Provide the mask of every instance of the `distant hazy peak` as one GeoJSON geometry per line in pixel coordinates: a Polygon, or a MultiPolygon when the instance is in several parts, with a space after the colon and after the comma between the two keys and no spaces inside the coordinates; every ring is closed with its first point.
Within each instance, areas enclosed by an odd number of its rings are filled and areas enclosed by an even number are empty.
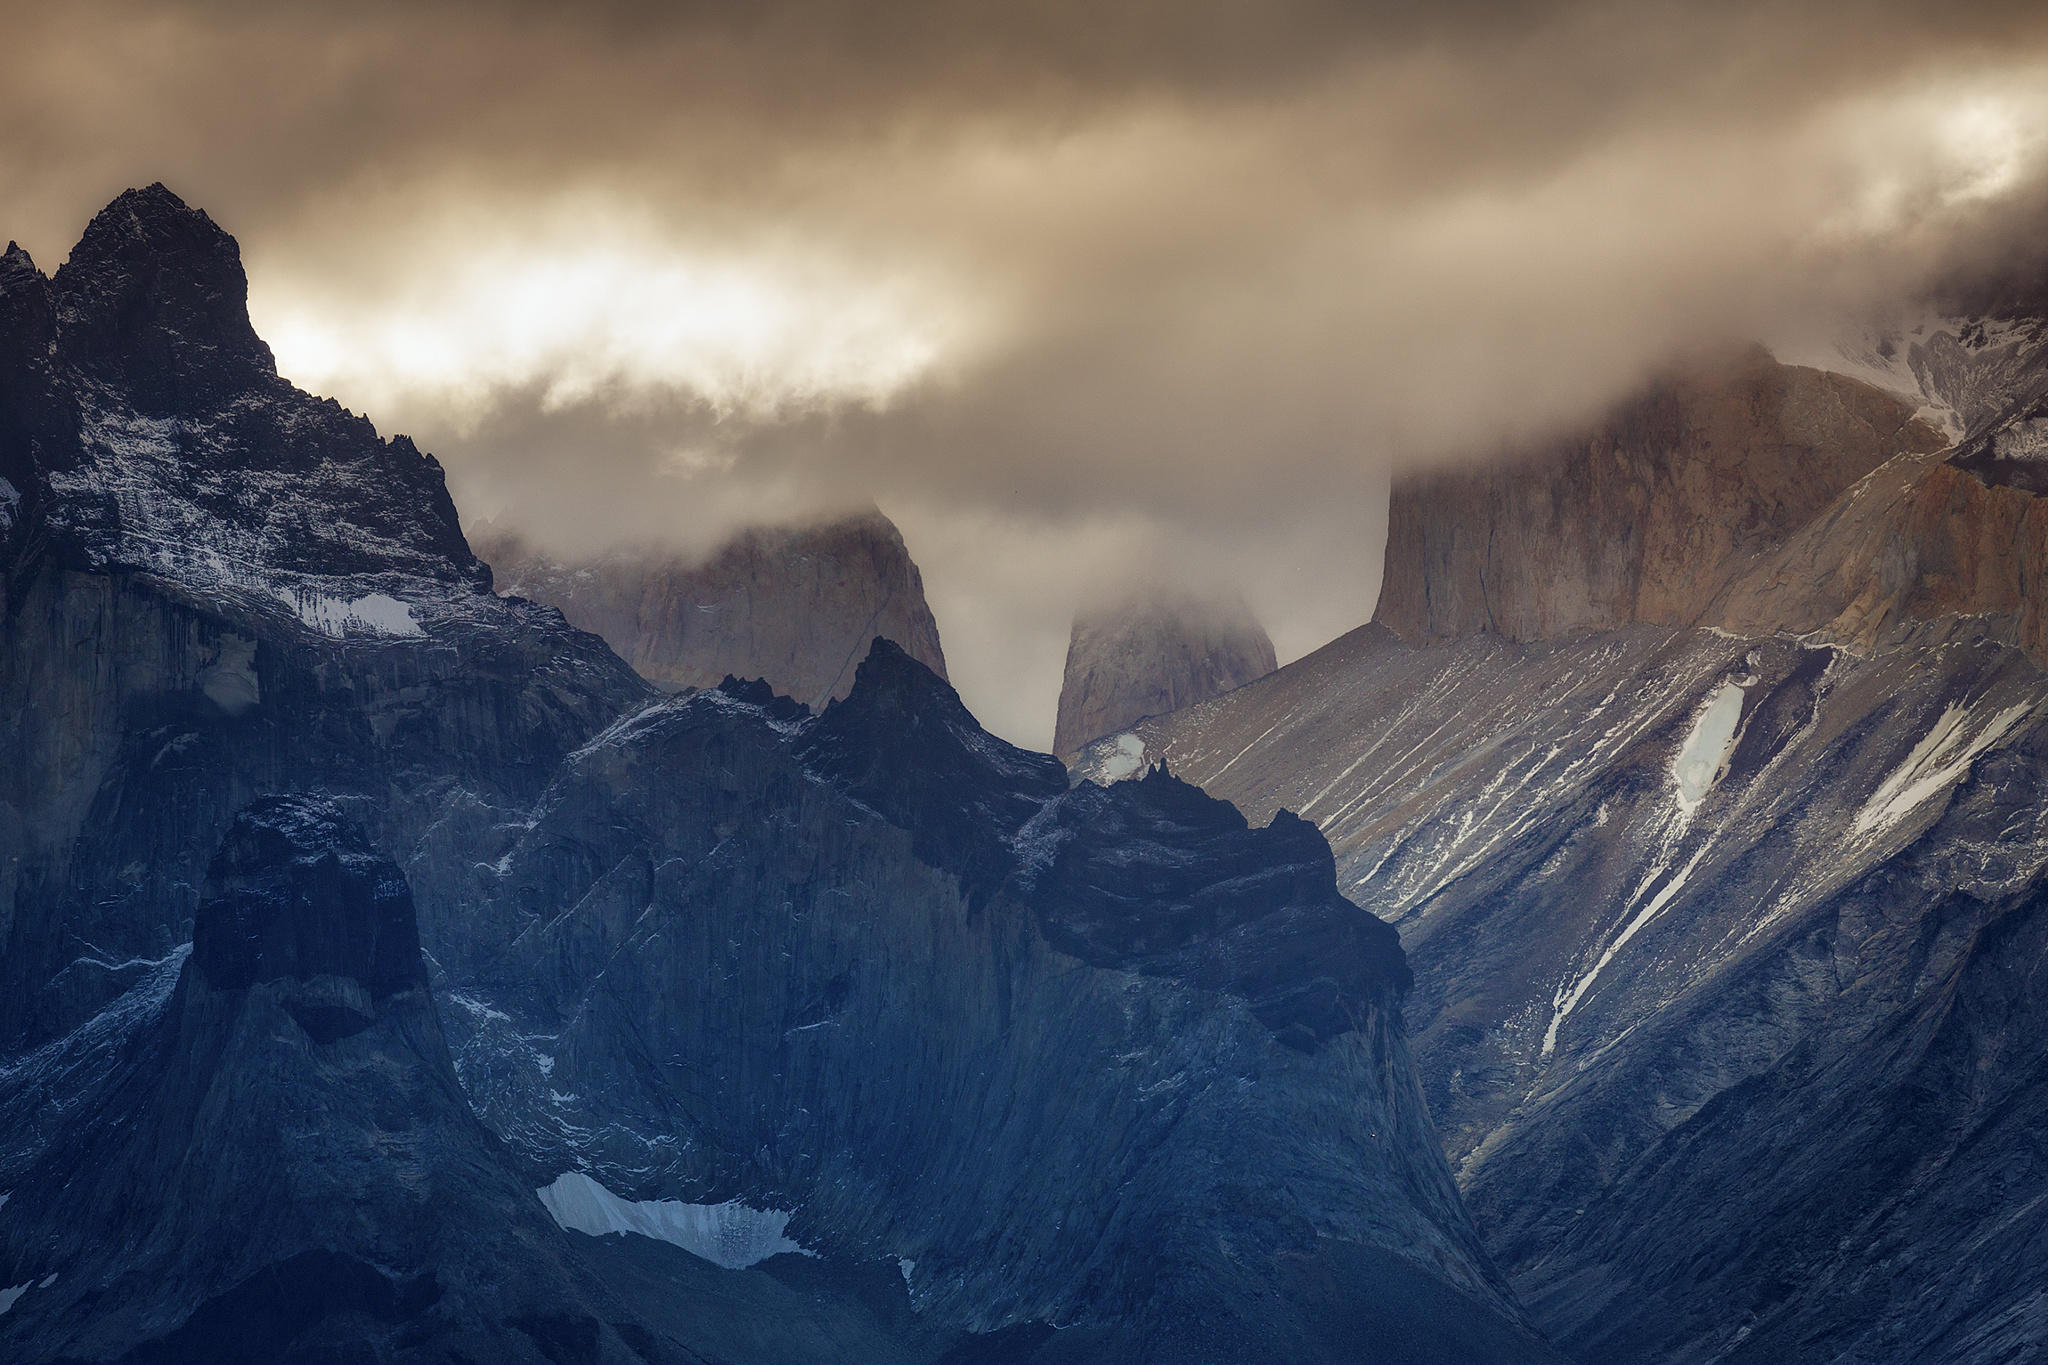
{"type": "Polygon", "coordinates": [[[777,692],[817,709],[851,690],[856,669],[877,636],[893,641],[943,679],[946,675],[943,650],[919,572],[896,526],[871,506],[841,517],[795,526],[746,528],[701,560],[652,549],[622,550],[573,561],[558,561],[534,550],[511,532],[490,528],[478,531],[479,551],[493,566],[499,591],[556,606],[576,626],[600,635],[646,679],[670,690],[716,686],[726,675],[764,680],[777,692]]]}
{"type": "Polygon", "coordinates": [[[1200,597],[1172,590],[1146,590],[1078,615],[1073,625],[1056,723],[1055,751],[1071,757],[1090,741],[1123,729],[1144,716],[1162,714],[1210,699],[1273,671],[1277,661],[1270,638],[1246,604],[1236,596],[1200,597]]]}

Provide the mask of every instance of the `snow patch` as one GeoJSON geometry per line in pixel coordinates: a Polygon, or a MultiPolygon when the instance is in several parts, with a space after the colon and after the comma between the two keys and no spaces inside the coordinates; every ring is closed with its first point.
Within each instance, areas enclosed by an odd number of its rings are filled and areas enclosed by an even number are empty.
{"type": "Polygon", "coordinates": [[[1887,776],[1857,814],[1853,825],[1858,836],[1868,836],[1894,825],[1921,804],[1964,776],[1975,759],[2002,739],[2028,714],[2030,707],[2018,705],[2002,710],[1971,737],[1966,738],[1970,713],[1965,707],[1950,703],[1932,729],[1915,746],[1903,764],[1887,776]]]}
{"type": "Polygon", "coordinates": [[[754,1209],[734,1200],[714,1205],[692,1204],[668,1200],[628,1201],[586,1175],[570,1171],[536,1193],[559,1227],[595,1236],[629,1232],[666,1242],[728,1269],[742,1269],[778,1254],[816,1255],[785,1236],[791,1212],[754,1209]]]}
{"type": "Polygon", "coordinates": [[[1741,719],[1746,693],[1740,684],[1724,680],[1699,715],[1673,764],[1672,773],[1682,808],[1689,812],[1698,805],[1722,774],[1741,719]]]}
{"type": "Polygon", "coordinates": [[[332,638],[342,638],[350,634],[368,634],[394,638],[422,637],[425,633],[413,617],[411,606],[380,591],[349,600],[298,589],[278,590],[277,595],[289,605],[306,625],[332,638]]]}
{"type": "Polygon", "coordinates": [[[1115,748],[1101,761],[1100,772],[1108,784],[1123,781],[1135,775],[1143,768],[1145,760],[1145,743],[1136,733],[1125,732],[1114,739],[1115,748]]]}
{"type": "Polygon", "coordinates": [[[32,1287],[33,1281],[14,1286],[0,1289],[0,1315],[4,1315],[11,1310],[18,1299],[32,1287]]]}
{"type": "Polygon", "coordinates": [[[9,481],[0,477],[0,533],[11,529],[18,517],[18,509],[21,498],[19,493],[9,481]]]}
{"type": "Polygon", "coordinates": [[[1993,438],[1994,454],[1998,459],[2014,461],[2048,461],[2048,418],[2035,418],[2015,423],[1996,433],[1993,438]]]}
{"type": "Polygon", "coordinates": [[[898,1257],[896,1262],[897,1266],[906,1286],[911,1285],[916,1263],[914,1259],[898,1257]]]}

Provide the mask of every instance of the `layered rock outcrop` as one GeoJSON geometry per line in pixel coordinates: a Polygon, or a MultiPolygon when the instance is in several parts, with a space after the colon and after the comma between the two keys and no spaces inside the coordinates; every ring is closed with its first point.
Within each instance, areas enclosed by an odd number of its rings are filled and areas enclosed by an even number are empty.
{"type": "Polygon", "coordinates": [[[1247,606],[1237,599],[1198,599],[1155,590],[1078,616],[1072,629],[1057,713],[1054,750],[1065,757],[1075,754],[1090,741],[1122,730],[1141,717],[1170,712],[1214,697],[1271,672],[1277,665],[1272,643],[1247,606]]]}
{"type": "Polygon", "coordinates": [[[1988,482],[1949,455],[1901,457],[1873,474],[1730,585],[1710,616],[1731,630],[1817,632],[1863,652],[1917,623],[1970,619],[1973,629],[1991,632],[2048,664],[2048,500],[2023,487],[1988,482]]]}
{"type": "Polygon", "coordinates": [[[856,666],[874,637],[888,638],[944,678],[944,653],[919,573],[895,525],[875,509],[813,525],[747,529],[699,562],[655,551],[613,553],[570,564],[536,554],[515,535],[494,532],[479,545],[496,572],[500,591],[558,607],[573,625],[600,635],[642,676],[665,690],[716,686],[725,675],[766,680],[775,691],[817,709],[850,691],[856,666]]]}

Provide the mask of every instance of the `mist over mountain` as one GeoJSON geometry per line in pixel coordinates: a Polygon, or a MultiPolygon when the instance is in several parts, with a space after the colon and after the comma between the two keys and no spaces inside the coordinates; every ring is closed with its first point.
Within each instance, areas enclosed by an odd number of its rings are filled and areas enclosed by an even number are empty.
{"type": "Polygon", "coordinates": [[[1820,316],[1894,306],[1945,280],[1986,277],[2039,240],[2047,23],[2038,4],[2001,0],[1938,8],[1903,0],[1631,6],[1604,0],[1279,5],[970,6],[794,0],[736,10],[615,0],[558,11],[444,0],[402,6],[85,0],[17,15],[0,61],[0,113],[24,135],[0,163],[12,235],[54,268],[84,221],[122,187],[165,179],[235,222],[252,266],[253,311],[284,375],[432,449],[472,522],[488,517],[568,563],[644,543],[695,561],[748,527],[797,523],[874,502],[889,512],[926,577],[953,681],[998,734],[1050,746],[1070,623],[1100,584],[1138,576],[1225,583],[1245,596],[1285,660],[1301,657],[1373,614],[1385,488],[1398,473],[1527,449],[1590,422],[1654,376],[1820,316]]]}
{"type": "Polygon", "coordinates": [[[52,1365],[2022,1365],[2048,1349],[2048,246],[2048,10],[2038,0],[1636,3],[1613,0],[1128,0],[1124,3],[77,0],[11,9],[0,34],[0,1159],[0,1362],[52,1365]]]}
{"type": "MultiPolygon", "coordinates": [[[[1900,395],[1751,355],[1736,367],[1653,387],[1592,429],[1507,467],[1420,479],[1397,490],[1380,619],[1256,684],[1093,745],[1079,771],[1102,778],[1160,763],[1250,812],[1297,811],[1330,838],[1344,892],[1399,929],[1417,978],[1409,1016],[1429,1105],[1482,1234],[1552,1341],[1581,1360],[2017,1360],[2042,1350],[2048,1330],[2026,1275],[2048,1172],[2026,1154],[2044,1059],[2034,1044],[2048,1002],[2020,984],[2038,944],[2048,857],[2038,495],[1982,452],[2022,452],[2037,409],[2038,358],[2012,367],[2007,399],[1954,446],[1911,412],[1956,388],[1900,395]]],[[[1904,354],[1932,377],[1942,339],[2003,368],[2015,353],[1960,319],[1904,354]]]]}
{"type": "Polygon", "coordinates": [[[496,590],[558,607],[572,624],[601,636],[641,675],[665,690],[714,686],[727,676],[767,681],[775,691],[817,709],[851,691],[856,667],[875,637],[891,639],[943,678],[945,657],[919,573],[894,525],[876,509],[810,525],[749,529],[697,562],[658,550],[616,551],[590,562],[563,563],[532,549],[515,534],[490,528],[475,543],[492,565],[496,590]]]}
{"type": "Polygon", "coordinates": [[[815,712],[754,680],[667,698],[553,608],[492,592],[430,456],[278,378],[246,319],[237,243],[160,184],[116,198],[53,278],[15,249],[0,276],[0,467],[8,483],[0,693],[13,716],[1,764],[0,1349],[26,1360],[1047,1361],[1247,1358],[1550,1361],[1460,1204],[1419,1091],[1400,1015],[1410,976],[1394,932],[1338,894],[1328,844],[1300,820],[1260,827],[1178,779],[1071,790],[1061,764],[987,735],[942,678],[887,638],[871,642],[846,693],[815,712]]]}
{"type": "Polygon", "coordinates": [[[1054,751],[1071,757],[1090,741],[1121,730],[1142,717],[1170,712],[1211,698],[1271,672],[1276,665],[1273,645],[1242,600],[1203,599],[1163,587],[1140,591],[1076,617],[1069,646],[1054,739],[1054,751]]]}

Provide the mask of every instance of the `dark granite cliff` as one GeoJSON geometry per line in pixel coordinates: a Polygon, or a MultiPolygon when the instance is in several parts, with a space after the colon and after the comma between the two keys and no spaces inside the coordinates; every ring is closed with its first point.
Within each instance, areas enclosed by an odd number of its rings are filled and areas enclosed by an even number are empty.
{"type": "Polygon", "coordinates": [[[1399,1016],[1406,971],[1392,935],[1338,894],[1326,846],[1297,821],[1262,828],[1165,776],[1123,791],[1069,790],[1060,764],[987,736],[941,679],[885,641],[872,647],[849,695],[815,715],[751,683],[662,700],[599,641],[535,604],[492,595],[429,458],[279,381],[238,315],[242,278],[231,240],[159,187],[117,200],[54,282],[11,254],[0,282],[0,449],[10,490],[0,700],[24,722],[0,735],[0,1353],[31,1360],[1116,1361],[1555,1359],[1524,1325],[1460,1205],[1421,1100],[1399,1016]]]}
{"type": "Polygon", "coordinates": [[[383,441],[367,421],[281,381],[247,324],[240,254],[227,234],[160,186],[124,194],[97,217],[65,267],[47,280],[16,250],[0,268],[0,473],[13,493],[11,519],[0,531],[0,707],[20,720],[0,736],[0,1049],[39,1043],[78,1025],[189,936],[203,869],[235,812],[262,792],[314,788],[365,795],[379,842],[404,858],[435,821],[482,817],[497,802],[530,799],[562,756],[651,693],[598,639],[572,630],[551,610],[491,595],[488,570],[469,553],[438,465],[403,438],[383,441]]]}

